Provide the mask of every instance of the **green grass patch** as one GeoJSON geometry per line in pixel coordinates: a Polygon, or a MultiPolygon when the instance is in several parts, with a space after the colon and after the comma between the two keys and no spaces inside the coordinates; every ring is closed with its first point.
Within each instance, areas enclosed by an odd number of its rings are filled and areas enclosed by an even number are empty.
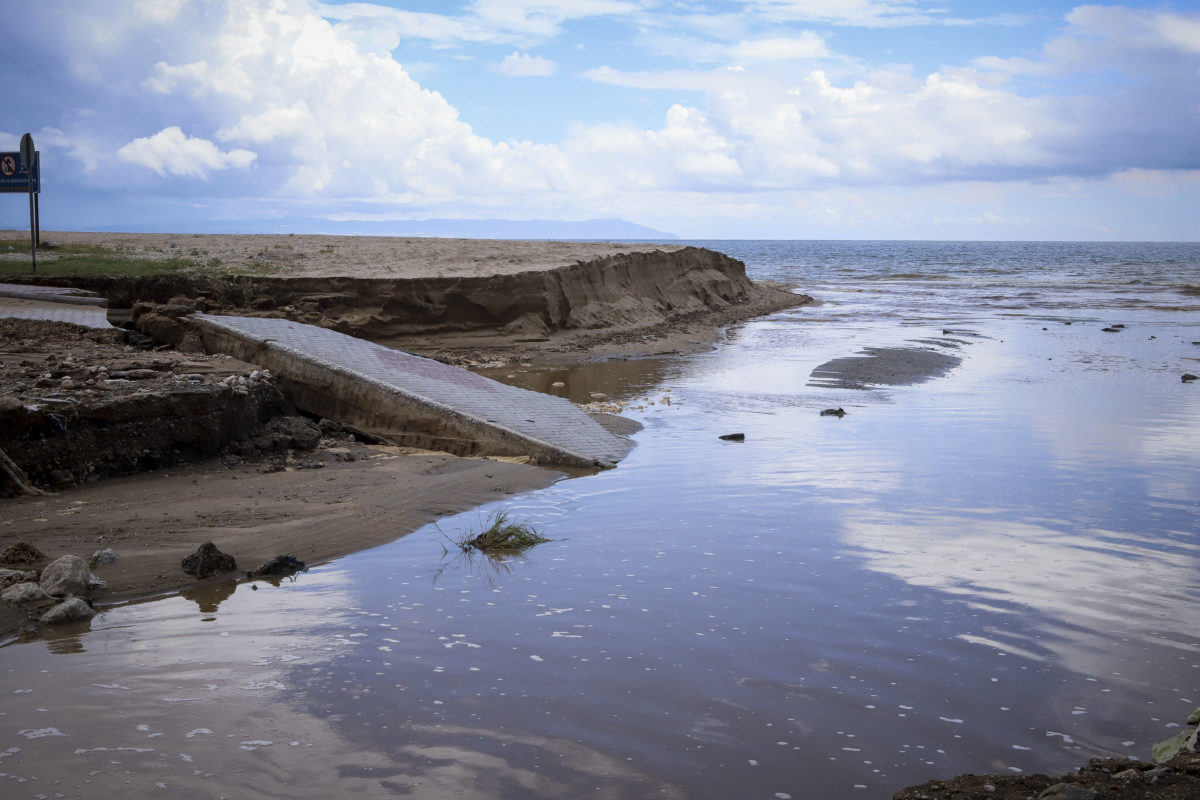
{"type": "MultiPolygon", "coordinates": [[[[279,269],[279,265],[266,265],[249,268],[222,268],[222,260],[216,257],[207,257],[208,251],[191,248],[188,256],[172,254],[164,258],[149,258],[135,250],[123,247],[114,249],[88,244],[64,244],[38,250],[36,275],[57,276],[102,275],[117,277],[138,277],[176,274],[201,271],[207,273],[261,275],[273,273],[279,269]]],[[[0,253],[25,254],[25,260],[0,260],[0,276],[30,275],[35,274],[28,259],[30,244],[28,239],[0,239],[0,253]]],[[[159,250],[165,254],[171,251],[159,250]]]]}
{"type": "Polygon", "coordinates": [[[552,541],[535,530],[529,522],[524,520],[518,521],[512,519],[506,510],[500,509],[493,513],[477,533],[473,528],[463,532],[454,538],[443,533],[444,537],[464,553],[478,552],[488,555],[498,555],[519,553],[535,545],[552,541]]]}

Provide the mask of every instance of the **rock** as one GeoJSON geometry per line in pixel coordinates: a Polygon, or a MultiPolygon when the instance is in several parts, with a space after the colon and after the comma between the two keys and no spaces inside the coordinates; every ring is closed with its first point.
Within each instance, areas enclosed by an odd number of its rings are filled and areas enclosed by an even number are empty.
{"type": "Polygon", "coordinates": [[[58,491],[74,487],[76,484],[74,476],[70,470],[59,468],[48,470],[47,477],[49,486],[53,490],[58,491]]]}
{"type": "Polygon", "coordinates": [[[90,566],[94,567],[101,566],[105,566],[116,562],[120,556],[111,548],[104,548],[93,553],[90,559],[90,566]]]}
{"type": "Polygon", "coordinates": [[[83,558],[73,555],[65,555],[53,562],[43,570],[40,580],[40,586],[48,595],[61,596],[73,595],[79,597],[86,597],[94,588],[104,588],[107,584],[94,576],[90,571],[87,563],[83,558]]]}
{"type": "Polygon", "coordinates": [[[284,577],[307,570],[307,566],[293,555],[279,555],[270,561],[263,564],[256,570],[249,573],[249,577],[284,577]]]}
{"type": "Polygon", "coordinates": [[[202,544],[195,553],[190,554],[182,559],[182,567],[184,571],[199,578],[203,578],[223,572],[233,571],[237,569],[236,562],[233,556],[222,552],[210,541],[202,544]]]}
{"type": "Polygon", "coordinates": [[[835,416],[840,418],[845,416],[847,412],[845,412],[843,408],[840,407],[835,409],[825,409],[820,412],[820,416],[835,416]]]}
{"type": "Polygon", "coordinates": [[[1187,752],[1197,752],[1197,739],[1200,728],[1191,727],[1170,738],[1155,745],[1152,750],[1152,761],[1157,764],[1164,764],[1180,753],[1187,752]]]}
{"type": "Polygon", "coordinates": [[[20,606],[42,603],[52,599],[37,583],[29,582],[23,582],[11,586],[0,593],[0,600],[10,604],[20,606]]]}
{"type": "Polygon", "coordinates": [[[1120,332],[1119,328],[1112,326],[1102,328],[1102,332],[1120,332]]]}
{"type": "Polygon", "coordinates": [[[1038,795],[1038,800],[1094,800],[1098,797],[1098,793],[1092,789],[1073,784],[1059,783],[1049,787],[1038,795]]]}
{"type": "Polygon", "coordinates": [[[38,573],[33,570],[17,570],[4,568],[0,568],[0,590],[16,584],[24,582],[36,582],[38,578],[38,573]]]}
{"type": "Polygon", "coordinates": [[[1182,382],[1188,383],[1200,379],[1200,376],[1195,375],[1190,373],[1186,373],[1182,375],[1182,382]]]}
{"type": "Polygon", "coordinates": [[[745,433],[732,433],[728,434],[719,436],[719,439],[729,441],[745,441],[745,433]]]}
{"type": "Polygon", "coordinates": [[[297,416],[284,416],[271,419],[255,436],[233,447],[240,455],[249,456],[283,453],[290,449],[299,450],[311,450],[318,445],[322,436],[321,428],[306,418],[297,416]]]}
{"type": "Polygon", "coordinates": [[[41,623],[49,625],[65,623],[80,620],[90,619],[95,615],[95,611],[83,600],[77,597],[71,597],[59,603],[44,613],[40,619],[41,623]]]}

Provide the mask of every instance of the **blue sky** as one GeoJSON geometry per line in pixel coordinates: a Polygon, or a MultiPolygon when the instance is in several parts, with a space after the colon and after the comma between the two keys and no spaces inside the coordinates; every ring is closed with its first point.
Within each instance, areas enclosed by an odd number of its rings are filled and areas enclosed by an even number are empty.
{"type": "MultiPolygon", "coordinates": [[[[200,221],[242,229],[254,219],[311,227],[323,220],[620,218],[692,238],[1200,239],[1200,2],[1148,6],[942,0],[511,0],[350,2],[299,0],[43,0],[7,14],[18,35],[0,54],[0,69],[8,94],[0,120],[0,149],[16,149],[21,133],[32,132],[43,160],[42,224],[49,229],[192,227],[200,221]]],[[[26,206],[13,194],[0,203],[0,226],[27,226],[26,206]]]]}

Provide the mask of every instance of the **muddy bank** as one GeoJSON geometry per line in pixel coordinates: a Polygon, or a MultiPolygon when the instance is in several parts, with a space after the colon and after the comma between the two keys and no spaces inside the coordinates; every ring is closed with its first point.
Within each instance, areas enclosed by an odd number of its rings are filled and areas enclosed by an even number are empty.
{"type": "MultiPolygon", "coordinates": [[[[179,591],[228,586],[276,555],[292,554],[310,566],[395,539],[450,514],[551,484],[562,474],[531,465],[488,459],[466,459],[393,447],[362,444],[345,438],[326,439],[310,451],[285,450],[273,457],[212,459],[134,476],[120,477],[48,495],[4,500],[4,515],[0,525],[0,551],[19,541],[33,545],[46,557],[34,564],[9,565],[21,569],[40,569],[62,555],[74,554],[88,559],[97,549],[112,548],[120,556],[114,564],[92,567],[96,576],[107,582],[107,588],[93,596],[96,606],[179,591]],[[182,571],[181,560],[208,540],[236,559],[238,570],[200,580],[182,571]]],[[[20,609],[0,604],[0,642],[15,634],[27,620],[20,609]]]]}

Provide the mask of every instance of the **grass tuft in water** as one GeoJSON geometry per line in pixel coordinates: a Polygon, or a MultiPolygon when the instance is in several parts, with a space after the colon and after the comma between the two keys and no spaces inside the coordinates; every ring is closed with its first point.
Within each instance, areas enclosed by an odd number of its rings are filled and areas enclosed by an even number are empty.
{"type": "Polygon", "coordinates": [[[527,521],[517,521],[512,519],[506,510],[500,509],[492,514],[481,531],[477,533],[470,529],[460,534],[458,538],[445,537],[465,553],[476,551],[486,554],[518,553],[535,545],[552,541],[540,533],[527,521]]]}

